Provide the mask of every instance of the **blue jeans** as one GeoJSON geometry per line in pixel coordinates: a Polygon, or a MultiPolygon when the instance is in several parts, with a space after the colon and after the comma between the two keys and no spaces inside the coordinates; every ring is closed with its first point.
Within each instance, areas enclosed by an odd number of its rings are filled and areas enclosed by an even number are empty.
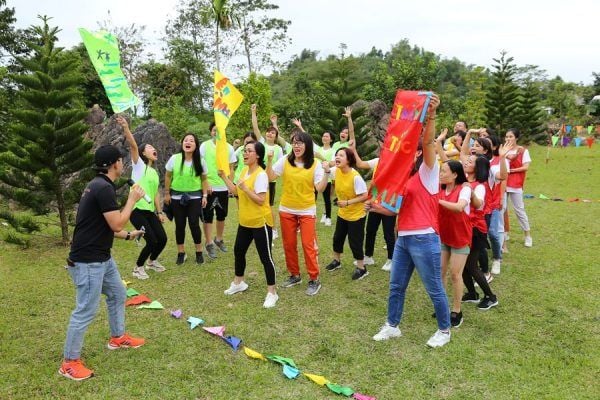
{"type": "Polygon", "coordinates": [[[492,250],[494,260],[502,260],[502,254],[501,250],[504,238],[504,234],[500,232],[500,225],[501,219],[503,223],[503,212],[500,210],[494,209],[490,215],[489,223],[488,228],[488,236],[490,239],[492,250]]]}
{"type": "Polygon", "coordinates": [[[76,306],[70,318],[64,350],[64,359],[79,359],[85,333],[89,325],[93,320],[98,310],[101,294],[106,296],[111,337],[122,336],[125,331],[125,309],[126,291],[115,262],[112,257],[105,262],[83,263],[75,262],[75,266],[67,268],[76,288],[76,306]]]}
{"type": "Polygon", "coordinates": [[[414,269],[416,269],[434,306],[439,330],[445,330],[450,328],[450,314],[448,300],[442,283],[441,272],[441,243],[438,235],[434,233],[417,235],[399,236],[396,241],[393,255],[390,279],[390,290],[388,302],[388,314],[387,321],[389,325],[396,326],[400,323],[402,316],[406,291],[414,269]]]}

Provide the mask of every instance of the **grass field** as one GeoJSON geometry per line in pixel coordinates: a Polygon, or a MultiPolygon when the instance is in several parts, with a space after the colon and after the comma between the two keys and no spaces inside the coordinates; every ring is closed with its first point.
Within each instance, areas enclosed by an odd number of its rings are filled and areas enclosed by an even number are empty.
{"type": "MultiPolygon", "coordinates": [[[[437,327],[431,316],[432,306],[417,275],[412,278],[401,326],[403,337],[379,343],[370,339],[385,321],[389,275],[375,266],[363,281],[351,281],[351,254],[348,248],[342,257],[343,268],[332,273],[322,271],[323,290],[314,298],[304,295],[305,285],[279,290],[280,300],[276,308],[268,310],[261,308],[266,292],[264,275],[254,247],[249,250],[248,292],[229,297],[223,295],[233,276],[233,254],[222,252],[216,261],[199,266],[189,260],[184,266],[175,267],[174,225],[168,224],[169,243],[161,259],[169,270],[159,275],[150,270],[151,280],[133,282],[132,287],[165,305],[161,311],[126,309],[127,332],[147,338],[146,347],[112,352],[107,349],[108,323],[104,305],[86,334],[82,357],[97,376],[85,382],[73,382],[57,375],[68,319],[74,305],[74,287],[63,265],[68,249],[46,238],[25,251],[0,243],[0,399],[64,398],[93,399],[335,399],[340,397],[300,376],[295,382],[284,377],[278,364],[250,359],[198,328],[192,331],[184,319],[176,320],[169,316],[170,309],[182,308],[184,315],[204,318],[207,326],[226,325],[227,333],[240,337],[247,346],[260,352],[292,358],[303,372],[314,373],[378,399],[600,399],[600,256],[600,147],[552,149],[550,162],[545,165],[546,147],[531,147],[533,161],[524,191],[537,197],[526,201],[534,242],[533,249],[524,248],[516,220],[511,213],[513,232],[501,274],[491,283],[501,305],[484,313],[471,304],[464,305],[464,325],[452,331],[452,343],[440,349],[429,349],[424,344],[437,327]],[[593,203],[539,200],[540,192],[549,197],[593,199],[593,203]]],[[[123,276],[131,281],[131,269],[140,249],[133,242],[115,241],[113,252],[123,276]]],[[[321,267],[330,262],[332,229],[319,225],[321,267]]],[[[280,240],[273,246],[280,282],[287,276],[280,240]]],[[[226,230],[229,247],[233,247],[237,218],[234,210],[226,230]]],[[[378,237],[375,258],[380,264],[385,260],[382,237],[378,237]]]]}

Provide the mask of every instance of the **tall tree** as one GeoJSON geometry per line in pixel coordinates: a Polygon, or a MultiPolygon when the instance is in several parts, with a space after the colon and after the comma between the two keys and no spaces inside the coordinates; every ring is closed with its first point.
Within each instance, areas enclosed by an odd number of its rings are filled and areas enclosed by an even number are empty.
{"type": "Polygon", "coordinates": [[[291,43],[291,39],[287,35],[287,30],[292,21],[270,17],[265,13],[276,10],[280,7],[265,0],[247,0],[245,1],[238,1],[236,7],[239,18],[242,43],[243,43],[243,52],[246,58],[248,70],[249,74],[260,71],[262,67],[274,67],[278,66],[272,56],[282,50],[291,43]]]}
{"type": "Polygon", "coordinates": [[[11,141],[8,145],[8,150],[0,155],[0,160],[6,165],[0,172],[0,194],[40,214],[46,213],[53,209],[58,212],[63,242],[69,241],[67,213],[79,196],[82,181],[74,175],[91,164],[92,157],[89,151],[93,144],[82,137],[88,127],[81,120],[87,115],[81,104],[81,95],[78,88],[83,79],[78,69],[78,59],[72,54],[65,54],[61,48],[55,46],[59,29],[48,25],[49,17],[41,17],[43,24],[32,28],[37,40],[27,43],[33,55],[29,58],[15,58],[25,72],[11,77],[19,87],[19,95],[23,100],[23,106],[12,110],[13,121],[11,141]]]}
{"type": "Polygon", "coordinates": [[[215,32],[215,57],[217,70],[221,70],[220,63],[220,32],[230,29],[234,24],[240,26],[239,17],[237,13],[237,9],[232,1],[226,0],[211,0],[209,5],[201,10],[201,18],[204,23],[210,23],[214,26],[215,32]]]}
{"type": "Polygon", "coordinates": [[[540,103],[540,92],[538,83],[528,78],[521,87],[521,94],[519,104],[517,123],[521,129],[521,133],[525,141],[541,139],[544,143],[547,138],[544,134],[543,136],[538,138],[538,134],[542,133],[543,125],[544,112],[541,108],[540,103]]]}
{"type": "Polygon", "coordinates": [[[507,57],[507,51],[502,51],[499,59],[493,59],[496,63],[493,67],[495,71],[492,74],[492,84],[488,89],[486,103],[486,113],[487,125],[493,128],[498,132],[503,132],[507,129],[514,126],[517,121],[519,104],[519,88],[515,82],[515,76],[517,69],[513,57],[507,57]]]}

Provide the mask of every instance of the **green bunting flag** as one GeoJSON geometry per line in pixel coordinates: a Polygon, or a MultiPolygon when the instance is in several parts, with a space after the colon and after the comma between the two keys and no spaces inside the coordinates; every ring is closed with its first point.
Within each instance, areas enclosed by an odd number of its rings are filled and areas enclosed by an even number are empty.
{"type": "Polygon", "coordinates": [[[90,32],[80,27],[79,31],[91,61],[101,80],[114,112],[119,113],[138,105],[140,101],[132,92],[120,67],[120,57],[117,38],[110,33],[105,31],[90,32]]]}

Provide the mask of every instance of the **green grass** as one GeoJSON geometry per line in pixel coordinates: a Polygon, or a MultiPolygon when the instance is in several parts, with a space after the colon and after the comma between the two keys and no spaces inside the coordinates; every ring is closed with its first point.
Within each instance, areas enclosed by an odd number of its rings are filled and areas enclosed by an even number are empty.
{"type": "MultiPolygon", "coordinates": [[[[147,338],[147,346],[134,350],[109,352],[105,346],[109,331],[104,304],[86,335],[83,352],[86,363],[96,371],[96,377],[84,382],[72,382],[57,375],[67,324],[74,302],[74,287],[62,265],[68,249],[44,239],[25,251],[0,243],[0,358],[0,399],[63,398],[98,399],[330,399],[341,398],[301,376],[293,382],[284,377],[278,365],[250,359],[198,328],[191,331],[185,321],[169,317],[169,309],[183,308],[184,315],[202,317],[208,325],[225,325],[228,333],[242,338],[245,345],[264,354],[276,354],[294,359],[302,371],[326,376],[329,380],[381,399],[476,399],[599,398],[600,361],[600,309],[598,300],[600,236],[598,221],[600,214],[600,147],[553,149],[549,164],[544,163],[546,148],[532,147],[533,161],[524,192],[549,197],[595,199],[593,203],[526,200],[526,208],[531,220],[534,248],[524,249],[516,220],[511,216],[513,231],[502,273],[492,284],[499,297],[500,307],[481,313],[471,303],[464,306],[465,323],[454,331],[450,345],[433,351],[424,344],[437,327],[430,315],[433,308],[417,276],[410,283],[402,326],[403,337],[378,344],[370,339],[385,320],[388,289],[388,274],[375,267],[363,281],[351,282],[351,255],[348,249],[343,256],[343,268],[333,273],[322,272],[323,290],[313,298],[304,295],[305,285],[281,291],[277,308],[265,311],[261,306],[266,292],[264,275],[254,247],[249,250],[248,291],[229,298],[222,294],[233,277],[233,254],[221,254],[218,260],[199,267],[189,261],[182,268],[174,265],[173,225],[168,224],[169,242],[162,258],[169,271],[130,285],[166,306],[162,311],[127,309],[127,331],[147,338]]],[[[116,241],[113,254],[127,280],[139,249],[133,242],[116,241]]],[[[321,266],[330,261],[332,228],[319,226],[321,266]]],[[[280,241],[275,242],[274,253],[280,281],[287,275],[280,241]]],[[[233,215],[226,230],[228,243],[232,249],[237,218],[233,215]]],[[[381,263],[386,257],[379,236],[375,258],[381,263]]]]}

